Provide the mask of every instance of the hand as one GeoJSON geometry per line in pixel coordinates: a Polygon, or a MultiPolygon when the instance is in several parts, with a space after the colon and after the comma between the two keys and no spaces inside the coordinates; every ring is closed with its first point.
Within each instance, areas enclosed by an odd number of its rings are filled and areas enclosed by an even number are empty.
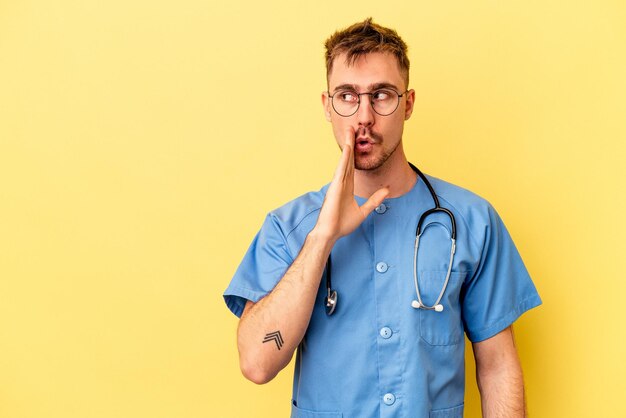
{"type": "Polygon", "coordinates": [[[359,207],[354,197],[354,154],[355,132],[351,126],[345,132],[345,140],[341,158],[333,179],[327,191],[315,229],[329,239],[336,241],[340,237],[347,235],[354,231],[376,207],[380,205],[390,191],[386,188],[382,188],[373,193],[365,203],[359,207]]]}

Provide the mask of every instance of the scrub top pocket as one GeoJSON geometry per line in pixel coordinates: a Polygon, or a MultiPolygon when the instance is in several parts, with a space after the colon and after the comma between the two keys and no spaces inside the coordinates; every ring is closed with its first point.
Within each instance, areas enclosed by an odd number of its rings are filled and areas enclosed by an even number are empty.
{"type": "Polygon", "coordinates": [[[292,400],[291,409],[291,413],[290,418],[342,418],[343,414],[340,412],[319,412],[298,408],[292,400]]]}
{"type": "Polygon", "coordinates": [[[430,412],[430,418],[463,418],[464,404],[451,408],[444,409],[434,410],[430,412]]]}
{"type": "MultiPolygon", "coordinates": [[[[451,272],[449,281],[440,303],[443,305],[443,311],[439,312],[419,308],[420,322],[420,336],[427,343],[434,346],[447,346],[462,343],[464,336],[464,330],[462,321],[460,301],[460,294],[466,272],[451,272]]],[[[443,287],[447,271],[420,271],[418,278],[419,287],[422,300],[426,305],[431,306],[435,303],[443,287]]]]}

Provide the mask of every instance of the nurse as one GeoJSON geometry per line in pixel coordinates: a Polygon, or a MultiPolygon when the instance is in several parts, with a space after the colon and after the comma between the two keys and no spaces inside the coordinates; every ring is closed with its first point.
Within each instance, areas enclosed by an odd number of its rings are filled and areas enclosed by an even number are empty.
{"type": "Polygon", "coordinates": [[[237,337],[241,369],[245,377],[258,384],[270,382],[298,351],[291,404],[291,417],[417,417],[454,418],[464,416],[464,334],[472,342],[484,416],[523,417],[525,413],[522,373],[514,343],[512,324],[521,314],[542,302],[500,217],[487,201],[464,189],[428,175],[421,180],[409,164],[403,149],[403,128],[413,111],[415,92],[409,88],[409,64],[406,45],[395,31],[366,20],[334,33],[325,43],[328,90],[322,93],[323,108],[342,153],[331,183],[314,192],[307,193],[268,214],[224,294],[227,307],[240,318],[237,337]],[[421,228],[418,257],[415,253],[415,230],[422,214],[434,207],[429,182],[440,205],[454,216],[437,211],[426,218],[421,228]],[[332,315],[328,315],[328,273],[332,278],[332,290],[338,293],[332,315]],[[454,257],[450,253],[453,228],[456,236],[454,257]],[[416,285],[421,303],[416,302],[416,285]],[[333,263],[326,270],[329,255],[333,263]]]}

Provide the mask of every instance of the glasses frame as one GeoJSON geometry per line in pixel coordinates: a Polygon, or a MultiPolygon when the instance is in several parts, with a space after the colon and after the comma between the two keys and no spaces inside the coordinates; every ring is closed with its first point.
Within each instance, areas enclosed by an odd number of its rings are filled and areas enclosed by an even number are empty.
{"type": "Polygon", "coordinates": [[[338,112],[334,105],[334,96],[345,91],[337,91],[332,96],[328,90],[327,93],[331,100],[331,104],[333,109],[339,116],[344,117],[348,117],[352,116],[357,113],[360,107],[361,100],[361,96],[366,95],[370,95],[370,105],[375,113],[381,116],[388,116],[394,113],[399,106],[401,96],[402,97],[410,91],[408,89],[401,94],[393,89],[389,88],[381,88],[370,92],[358,93],[354,92],[354,94],[358,96],[357,105],[353,113],[348,115],[344,115],[338,112]],[[395,108],[390,112],[386,114],[381,114],[374,108],[374,104],[372,100],[372,94],[373,94],[381,90],[387,90],[393,92],[397,95],[397,103],[395,108]]]}

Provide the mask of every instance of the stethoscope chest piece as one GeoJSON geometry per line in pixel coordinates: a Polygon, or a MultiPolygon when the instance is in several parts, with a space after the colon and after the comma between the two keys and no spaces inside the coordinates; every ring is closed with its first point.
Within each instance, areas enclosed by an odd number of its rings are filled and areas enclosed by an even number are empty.
{"type": "Polygon", "coordinates": [[[328,289],[328,294],[325,299],[326,314],[329,316],[333,314],[335,310],[336,309],[338,296],[337,291],[328,289]]]}
{"type": "Polygon", "coordinates": [[[332,267],[331,256],[329,255],[326,266],[326,282],[327,294],[325,298],[325,305],[326,313],[329,317],[333,314],[337,306],[338,296],[337,291],[331,288],[331,271],[332,267]]]}

